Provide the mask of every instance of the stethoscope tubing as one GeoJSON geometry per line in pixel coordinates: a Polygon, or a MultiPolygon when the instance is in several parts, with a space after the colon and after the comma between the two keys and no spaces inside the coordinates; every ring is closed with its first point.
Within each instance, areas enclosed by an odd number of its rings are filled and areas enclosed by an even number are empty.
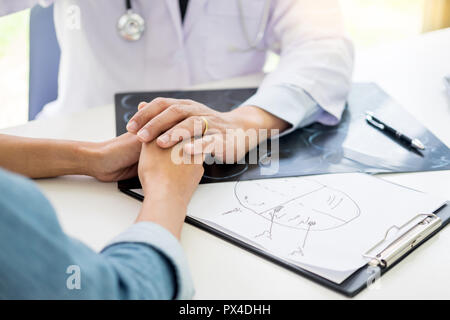
{"type": "Polygon", "coordinates": [[[247,25],[244,18],[244,12],[242,4],[242,0],[238,0],[238,6],[240,22],[242,30],[243,30],[244,36],[249,47],[245,49],[234,49],[240,51],[248,51],[258,49],[258,46],[263,39],[264,38],[269,19],[272,0],[265,0],[262,18],[260,20],[257,33],[253,41],[250,38],[248,30],[247,25]]]}
{"type": "MultiPolygon", "coordinates": [[[[265,0],[263,11],[255,38],[252,40],[249,34],[248,28],[244,18],[244,13],[242,0],[237,0],[238,4],[239,18],[241,26],[243,33],[248,46],[247,48],[230,48],[231,51],[237,51],[242,52],[254,50],[259,50],[258,46],[264,38],[270,15],[270,11],[272,3],[272,0],[265,0]]],[[[127,13],[131,13],[133,8],[131,0],[125,0],[125,4],[127,13]]],[[[126,39],[129,40],[129,38],[126,39]]]]}

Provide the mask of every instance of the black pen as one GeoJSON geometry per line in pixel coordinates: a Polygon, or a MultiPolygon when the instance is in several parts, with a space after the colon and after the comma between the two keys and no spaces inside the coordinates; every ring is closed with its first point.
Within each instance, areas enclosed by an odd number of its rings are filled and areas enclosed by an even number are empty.
{"type": "Polygon", "coordinates": [[[414,138],[412,139],[391,127],[375,117],[373,113],[369,111],[366,111],[366,121],[370,124],[374,126],[382,131],[387,133],[396,139],[410,147],[417,149],[424,150],[425,148],[424,144],[418,139],[414,138]]]}

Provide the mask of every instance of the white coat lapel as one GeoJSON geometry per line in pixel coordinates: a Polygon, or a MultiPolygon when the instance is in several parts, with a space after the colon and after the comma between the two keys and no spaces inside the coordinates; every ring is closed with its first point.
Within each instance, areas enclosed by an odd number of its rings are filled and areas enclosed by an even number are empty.
{"type": "Polygon", "coordinates": [[[179,43],[182,44],[183,40],[183,33],[180,13],[178,0],[165,0],[167,6],[170,14],[173,25],[176,30],[177,35],[179,43]]]}
{"type": "MultiPolygon", "coordinates": [[[[218,1],[216,0],[190,0],[188,6],[185,18],[184,25],[184,34],[186,37],[191,30],[195,23],[201,19],[205,12],[207,3],[209,1],[218,1]]],[[[230,0],[218,0],[221,1],[232,1],[230,0]]],[[[178,0],[174,1],[178,2],[178,0]]]]}

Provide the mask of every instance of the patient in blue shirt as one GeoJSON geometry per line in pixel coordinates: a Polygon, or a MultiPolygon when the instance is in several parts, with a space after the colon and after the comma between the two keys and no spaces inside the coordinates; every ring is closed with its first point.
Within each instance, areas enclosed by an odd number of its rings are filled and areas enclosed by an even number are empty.
{"type": "MultiPolygon", "coordinates": [[[[30,179],[0,169],[0,299],[187,299],[193,296],[193,287],[183,252],[178,240],[188,202],[203,173],[202,165],[176,165],[170,160],[169,151],[163,150],[153,144],[142,145],[131,137],[114,139],[109,144],[109,155],[119,163],[122,159],[111,153],[113,149],[130,152],[130,147],[140,151],[134,158],[124,162],[128,168],[139,159],[139,174],[146,194],[151,194],[154,199],[146,198],[136,223],[106,246],[99,254],[80,242],[67,236],[62,230],[52,206],[30,179]],[[174,189],[170,192],[152,184],[156,177],[164,180],[174,189]],[[179,187],[170,183],[176,181],[171,177],[176,177],[179,187]],[[147,179],[149,173],[153,179],[147,179]],[[173,201],[173,191],[176,195],[173,201]]],[[[67,169],[67,164],[55,163],[68,155],[74,158],[73,150],[79,155],[84,152],[79,149],[80,143],[45,141],[0,135],[0,166],[31,176],[39,176],[32,164],[39,165],[39,159],[44,160],[52,170],[67,169]],[[31,159],[12,161],[19,154],[11,145],[20,145],[22,158],[27,158],[27,154],[35,152],[31,159]],[[44,159],[49,152],[54,160],[44,159]],[[10,153],[2,153],[8,145],[10,153]],[[77,149],[66,148],[72,144],[77,149]]],[[[106,181],[106,175],[102,172],[101,177],[106,181]]],[[[99,146],[90,144],[90,148],[99,146]]]]}

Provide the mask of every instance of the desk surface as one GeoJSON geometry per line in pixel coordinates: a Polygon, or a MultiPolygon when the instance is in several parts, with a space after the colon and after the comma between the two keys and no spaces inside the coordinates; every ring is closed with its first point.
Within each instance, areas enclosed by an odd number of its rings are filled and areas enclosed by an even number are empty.
{"type": "MultiPolygon", "coordinates": [[[[357,53],[354,81],[375,81],[449,146],[450,142],[450,99],[446,94],[442,80],[445,74],[450,73],[450,29],[448,29],[362,52],[357,53]]],[[[186,224],[183,231],[181,241],[188,258],[196,289],[196,299],[323,299],[344,298],[338,294],[196,228],[186,224]]],[[[58,178],[37,180],[38,184],[53,203],[64,230],[70,235],[78,238],[96,250],[101,249],[109,240],[132,224],[139,210],[140,203],[118,191],[115,183],[102,183],[88,177],[67,176],[58,178]]],[[[358,294],[357,299],[399,298],[436,299],[450,298],[450,227],[448,227],[408,257],[382,278],[379,286],[358,294]]],[[[106,106],[80,112],[70,116],[31,122],[22,126],[0,130],[4,133],[26,136],[96,141],[112,138],[115,134],[113,106],[106,106]]],[[[450,199],[450,171],[382,175],[384,179],[450,199]]],[[[261,79],[261,74],[202,86],[195,88],[214,88],[255,86],[261,79]]]]}

